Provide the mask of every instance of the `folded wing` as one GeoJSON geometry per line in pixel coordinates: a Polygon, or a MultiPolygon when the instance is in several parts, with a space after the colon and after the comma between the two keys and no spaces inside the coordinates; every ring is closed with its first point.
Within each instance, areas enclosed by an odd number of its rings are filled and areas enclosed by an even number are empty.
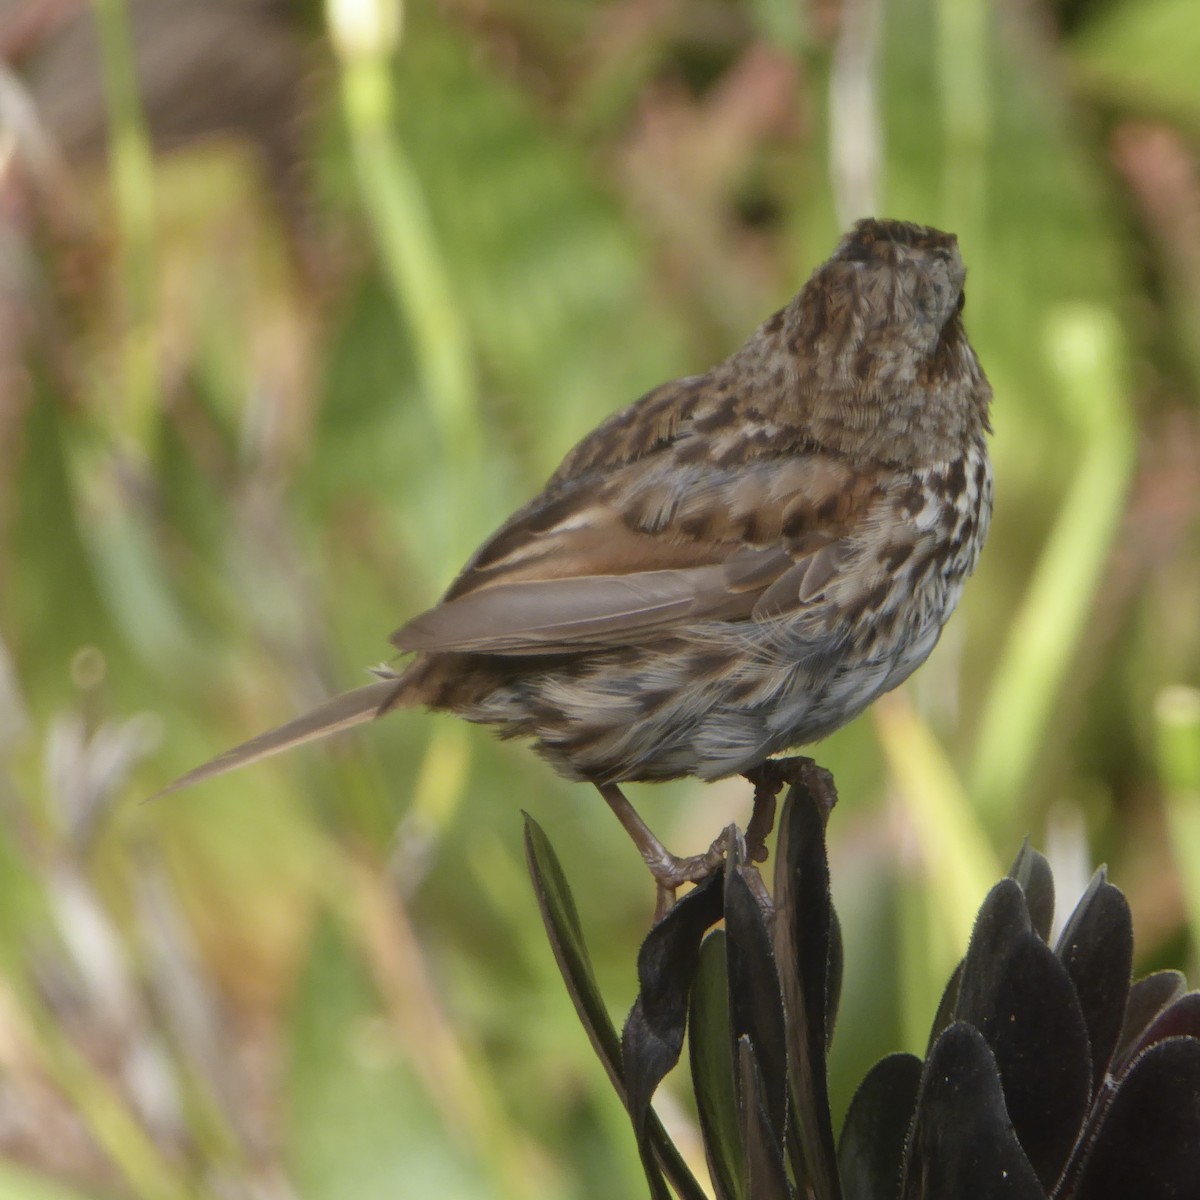
{"type": "MultiPolygon", "coordinates": [[[[743,521],[734,520],[747,480],[746,472],[714,480],[656,511],[660,516],[652,530],[643,529],[619,508],[624,494],[618,479],[600,493],[593,484],[574,506],[560,494],[554,498],[554,521],[528,511],[497,533],[439,605],[412,620],[393,635],[392,642],[401,651],[473,653],[504,655],[561,655],[644,641],[707,620],[768,620],[817,602],[853,560],[862,511],[883,495],[877,486],[845,489],[836,472],[818,470],[798,476],[801,484],[822,480],[838,489],[831,497],[826,490],[774,487],[765,466],[753,482],[754,512],[743,521]],[[756,544],[736,535],[752,523],[759,539],[756,544]]],[[[794,462],[788,466],[789,480],[798,480],[794,462]]]]}

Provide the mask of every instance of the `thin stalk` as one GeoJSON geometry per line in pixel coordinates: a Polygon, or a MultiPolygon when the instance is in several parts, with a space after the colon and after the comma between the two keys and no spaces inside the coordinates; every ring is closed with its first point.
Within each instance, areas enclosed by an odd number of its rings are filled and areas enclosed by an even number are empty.
{"type": "Polygon", "coordinates": [[[118,415],[121,431],[143,446],[158,408],[158,365],[155,316],[156,244],[156,216],[153,161],[148,131],[137,88],[137,74],[125,0],[93,0],[100,42],[102,71],[108,108],[109,160],[119,239],[120,337],[121,385],[108,411],[118,415]]]}
{"type": "Polygon", "coordinates": [[[453,288],[419,178],[394,129],[395,99],[390,60],[398,41],[402,9],[394,0],[378,0],[366,5],[340,0],[327,0],[327,13],[340,59],[341,100],[363,207],[380,252],[385,278],[397,309],[411,328],[418,373],[429,409],[439,433],[448,478],[439,502],[449,507],[451,536],[441,547],[447,569],[455,566],[468,542],[473,544],[480,515],[474,502],[483,443],[471,340],[453,288]]]}
{"type": "MultiPolygon", "coordinates": [[[[340,94],[362,205],[379,250],[384,276],[397,311],[412,333],[417,372],[428,409],[438,433],[444,473],[437,500],[428,510],[428,521],[436,521],[428,541],[438,559],[433,565],[439,578],[451,575],[481,535],[489,517],[478,502],[483,443],[472,343],[456,297],[420,180],[394,129],[395,95],[391,64],[400,40],[404,7],[396,0],[327,0],[326,13],[340,64],[340,94]]],[[[428,745],[426,760],[415,783],[411,819],[432,839],[443,832],[463,798],[469,771],[469,744],[456,731],[435,737],[428,745]],[[456,757],[455,771],[443,772],[448,752],[456,757]]]]}
{"type": "MultiPolygon", "coordinates": [[[[1004,873],[992,850],[986,832],[974,814],[959,776],[927,724],[921,719],[902,690],[880,698],[873,708],[879,738],[910,824],[917,836],[920,856],[938,898],[939,922],[948,936],[948,945],[965,950],[973,925],[975,912],[994,879],[1004,873]]],[[[936,966],[938,980],[946,977],[945,963],[936,966]]]]}
{"type": "Polygon", "coordinates": [[[9,1037],[20,1047],[21,1055],[58,1089],[81,1119],[87,1131],[126,1180],[134,1194],[145,1200],[192,1200],[194,1194],[130,1110],[124,1099],[63,1035],[51,1015],[34,1003],[22,1004],[17,990],[0,987],[0,1011],[9,1037]]]}
{"type": "Polygon", "coordinates": [[[1200,689],[1177,685],[1163,689],[1155,703],[1157,756],[1171,838],[1172,852],[1179,870],[1191,937],[1193,958],[1200,959],[1200,862],[1200,689]]]}
{"type": "Polygon", "coordinates": [[[971,235],[981,226],[986,200],[987,151],[992,123],[989,44],[991,0],[938,0],[936,58],[943,140],[943,221],[969,238],[976,267],[979,259],[974,245],[985,240],[971,235]]]}
{"type": "Polygon", "coordinates": [[[1078,466],[1007,639],[987,698],[970,775],[971,793],[990,827],[999,828],[1008,814],[1020,817],[1020,795],[1030,781],[1040,750],[1057,729],[1052,714],[1086,629],[1090,610],[1123,513],[1135,462],[1135,435],[1125,399],[1124,364],[1115,320],[1106,309],[1080,306],[1060,311],[1051,323],[1047,349],[1060,374],[1064,402],[1079,431],[1082,449],[1078,466]]]}

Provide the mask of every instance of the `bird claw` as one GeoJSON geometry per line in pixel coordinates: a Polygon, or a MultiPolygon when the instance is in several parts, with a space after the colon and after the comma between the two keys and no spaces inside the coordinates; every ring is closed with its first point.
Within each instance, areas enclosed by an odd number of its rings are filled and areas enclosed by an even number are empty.
{"type": "MultiPolygon", "coordinates": [[[[616,784],[596,784],[598,789],[632,838],[656,883],[655,923],[661,920],[675,902],[677,889],[686,883],[699,884],[724,867],[734,827],[724,830],[704,854],[682,857],[671,854],[645,824],[616,784]]],[[[803,783],[818,798],[826,818],[837,800],[831,774],[806,757],[795,756],[781,759],[769,759],[744,774],[754,788],[754,806],[744,837],[745,851],[743,861],[750,865],[764,863],[769,855],[764,841],[773,829],[778,794],[784,787],[803,783]]],[[[760,901],[768,911],[771,899],[757,871],[746,873],[757,878],[756,890],[760,901]]]]}
{"type": "Polygon", "coordinates": [[[748,844],[757,823],[765,825],[764,836],[772,830],[775,808],[775,799],[784,787],[803,786],[811,792],[818,803],[826,820],[838,800],[832,774],[809,757],[797,755],[766,760],[758,766],[745,772],[744,777],[754,786],[754,811],[747,830],[748,844]]]}
{"type": "Polygon", "coordinates": [[[698,884],[709,878],[724,866],[729,843],[730,832],[727,828],[713,842],[707,851],[698,855],[682,857],[668,854],[652,862],[647,858],[647,863],[656,882],[657,896],[654,923],[658,923],[675,902],[677,889],[685,883],[698,884]]]}

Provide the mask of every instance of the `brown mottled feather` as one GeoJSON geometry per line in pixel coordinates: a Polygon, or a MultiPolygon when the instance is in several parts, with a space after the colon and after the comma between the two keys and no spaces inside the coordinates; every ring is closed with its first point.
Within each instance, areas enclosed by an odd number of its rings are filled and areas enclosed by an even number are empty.
{"type": "MultiPolygon", "coordinates": [[[[662,385],[608,419],[570,451],[543,490],[483,544],[438,604],[399,629],[392,642],[416,657],[392,682],[385,707],[421,703],[495,726],[503,736],[526,736],[565,775],[599,782],[744,772],[779,750],[823,737],[908,675],[929,654],[976,561],[991,514],[991,478],[985,443],[990,389],[961,325],[963,266],[953,236],[897,221],[860,221],[792,302],[765,322],[738,351],[706,373],[662,385]]],[[[247,761],[235,751],[200,777],[247,761]]],[[[271,752],[288,744],[284,736],[267,735],[271,752]]]]}
{"type": "Polygon", "coordinates": [[[765,593],[771,596],[764,610],[778,615],[814,596],[813,580],[827,581],[846,550],[837,546],[866,506],[883,495],[879,488],[833,470],[797,470],[794,462],[731,476],[702,492],[670,500],[668,517],[646,522],[621,511],[622,500],[635,493],[621,468],[605,486],[589,488],[575,509],[559,506],[560,519],[550,527],[526,522],[500,531],[506,554],[495,558],[489,542],[443,603],[407,623],[391,640],[400,651],[450,651],[515,655],[577,652],[588,646],[636,643],[658,635],[664,627],[703,620],[749,619],[765,593]],[[756,513],[758,546],[744,538],[745,515],[756,513]],[[838,490],[805,495],[818,482],[838,490]],[[792,536],[784,536],[785,522],[794,528],[792,536]]]}

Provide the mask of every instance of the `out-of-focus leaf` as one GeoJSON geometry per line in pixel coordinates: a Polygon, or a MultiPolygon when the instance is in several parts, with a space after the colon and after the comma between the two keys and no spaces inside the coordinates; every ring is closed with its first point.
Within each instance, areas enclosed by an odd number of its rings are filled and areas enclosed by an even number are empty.
{"type": "MultiPolygon", "coordinates": [[[[930,916],[946,929],[946,944],[957,947],[970,935],[972,911],[1000,869],[983,827],[944,745],[903,692],[893,692],[876,703],[872,713],[889,766],[903,797],[906,811],[922,846],[926,872],[929,878],[930,916]]],[[[935,987],[940,985],[944,972],[951,968],[953,958],[938,968],[935,987]]],[[[936,951],[942,943],[924,949],[936,951]]]]}
{"type": "Polygon", "coordinates": [[[914,1055],[899,1053],[887,1056],[875,1065],[860,1084],[847,1113],[838,1144],[838,1159],[843,1200],[888,1200],[895,1195],[902,1172],[905,1145],[915,1110],[923,1063],[914,1055]]]}
{"type": "MultiPolygon", "coordinates": [[[[735,852],[730,855],[726,875],[724,907],[731,1035],[737,1044],[747,1040],[755,1058],[758,1101],[762,1106],[773,1137],[780,1146],[784,1143],[787,1106],[787,1041],[780,985],[762,908],[747,883],[735,852]]],[[[743,1106],[749,1104],[749,1097],[741,1096],[743,1106]]]]}
{"type": "Polygon", "coordinates": [[[838,1196],[835,1148],[828,1093],[826,1067],[829,1018],[832,912],[824,837],[825,815],[809,778],[790,787],[782,807],[776,850],[775,901],[775,955],[787,1018],[789,1079],[798,1141],[803,1161],[793,1163],[793,1174],[820,1200],[831,1200],[838,1196]]]}
{"type": "Polygon", "coordinates": [[[1032,926],[1044,941],[1049,941],[1055,909],[1055,892],[1053,876],[1047,858],[1032,847],[1026,837],[1008,875],[1019,884],[1024,894],[1032,926]]]}
{"type": "Polygon", "coordinates": [[[1046,1195],[1015,1134],[1007,1112],[995,1060],[979,1031],[958,1021],[942,1033],[928,1059],[923,1072],[899,1200],[965,1200],[968,1196],[993,1200],[1046,1200],[1046,1195]]]}
{"type": "Polygon", "coordinates": [[[1173,1038],[1153,1046],[1135,1063],[1118,1089],[1084,1165],[1075,1195],[1082,1200],[1171,1200],[1200,1195],[1200,1042],[1190,1038],[1173,1038]]]}
{"type": "MultiPolygon", "coordinates": [[[[649,1106],[654,1087],[678,1057],[679,1049],[657,1078],[649,1083],[652,1072],[646,1068],[636,1085],[645,1094],[636,1111],[623,1071],[623,1048],[605,1006],[591,964],[575,904],[558,859],[541,826],[525,814],[526,857],[546,931],[563,978],[579,1016],[613,1084],[630,1111],[652,1195],[657,1199],[668,1195],[659,1167],[667,1174],[680,1197],[697,1200],[705,1195],[649,1106]]],[[[722,877],[718,874],[709,890],[693,889],[656,927],[657,931],[688,901],[693,901],[662,937],[669,940],[672,929],[683,927],[685,938],[691,934],[688,917],[702,911],[706,902],[716,910],[697,934],[692,959],[697,959],[700,935],[719,915],[722,877]]],[[[650,1006],[655,1017],[662,1021],[646,1039],[656,1068],[663,1063],[662,1036],[670,1037],[673,996],[650,1006]]],[[[665,967],[656,956],[657,942],[647,957],[649,973],[659,982],[654,966],[665,967]]],[[[678,1019],[680,1040],[683,1032],[683,1014],[678,1019]]],[[[686,1011],[687,993],[685,988],[681,1003],[686,1011]]],[[[669,993],[671,980],[661,980],[669,993]]],[[[688,977],[696,970],[693,960],[688,977]]]]}
{"type": "Polygon", "coordinates": [[[745,1155],[742,1145],[734,1072],[733,1042],[729,1017],[729,987],[726,966],[726,933],[716,929],[703,941],[689,1005],[689,1054],[694,1092],[712,1181],[719,1200],[744,1200],[745,1155]]]}
{"type": "Polygon", "coordinates": [[[543,119],[529,95],[513,85],[474,45],[415,5],[410,18],[409,52],[399,56],[396,82],[400,103],[399,133],[421,177],[442,247],[473,335],[500,390],[521,396],[541,428],[528,466],[536,477],[550,471],[561,453],[603,413],[636,398],[637,392],[679,372],[679,329],[671,314],[655,307],[646,284],[653,278],[630,221],[600,184],[578,141],[543,119]],[[627,333],[642,316],[653,319],[654,337],[630,338],[627,333]],[[430,94],[442,99],[438,106],[426,103],[430,94]]]}
{"type": "Polygon", "coordinates": [[[1128,364],[1124,336],[1109,301],[1094,304],[1066,303],[1049,310],[1044,321],[1045,355],[1056,371],[1064,415],[1071,420],[1082,448],[1079,462],[1015,617],[1008,618],[1011,630],[993,679],[979,732],[972,781],[974,798],[995,823],[1003,815],[1011,819],[1053,725],[1053,698],[1068,682],[1071,657],[1085,632],[1090,613],[1089,598],[1102,586],[1103,574],[1126,507],[1126,494],[1134,473],[1136,437],[1128,400],[1128,364]]]}
{"type": "Polygon", "coordinates": [[[1132,985],[1127,1001],[1124,1021],[1113,1057],[1113,1071],[1117,1070],[1120,1062],[1132,1056],[1133,1049],[1153,1020],[1169,1005],[1185,994],[1187,987],[1186,979],[1179,971],[1165,970],[1154,973],[1139,980],[1132,985]]]}
{"type": "Polygon", "coordinates": [[[1188,121],[1194,129],[1200,129],[1200,90],[1196,85],[1196,64],[1200,59],[1200,29],[1193,0],[1128,0],[1103,6],[1094,19],[1084,25],[1072,42],[1071,53],[1092,90],[1112,102],[1153,112],[1178,116],[1188,121]]]}
{"type": "Polygon", "coordinates": [[[1007,878],[994,887],[981,909],[965,962],[956,1019],[968,1023],[985,1038],[997,1065],[1009,1116],[1028,1160],[1047,1189],[1057,1180],[1069,1156],[1088,1105],[1091,1089],[1091,1064],[1086,1026],[1072,982],[1060,960],[1031,928],[1023,894],[1015,881],[1007,878]]]}
{"type": "Polygon", "coordinates": [[[967,605],[987,629],[1014,627],[977,728],[976,765],[969,777],[975,807],[994,827],[1004,821],[1030,825],[1021,801],[1040,752],[1053,745],[1053,701],[1069,677],[1064,670],[1084,628],[1078,601],[1094,593],[1096,567],[1105,563],[1127,465],[1126,396],[1112,386],[1095,410],[1106,411],[1116,401],[1104,454],[1088,453],[1088,469],[1077,477],[1070,517],[1044,566],[1044,584],[1022,609],[1030,615],[1018,630],[1011,619],[1029,579],[1029,559],[1040,543],[1031,529],[1044,530],[1078,458],[1080,438],[1061,436],[1062,409],[1052,355],[1041,351],[1055,308],[1084,299],[1109,304],[1122,287],[1122,236],[1105,197],[1096,166],[1083,149],[1060,63],[1046,49],[1029,10],[1010,5],[947,5],[931,0],[896,0],[888,9],[882,108],[887,128],[887,195],[892,211],[930,211],[958,233],[970,268],[968,326],[997,391],[995,455],[999,478],[1025,478],[1026,485],[999,505],[981,577],[967,593],[967,605]],[[971,33],[966,45],[954,32],[961,21],[971,33]],[[926,131],[936,124],[948,136],[930,140],[926,131]],[[1022,561],[1020,577],[1009,574],[1009,563],[1022,561]]]}
{"type": "Polygon", "coordinates": [[[398,1190],[411,1195],[452,1195],[468,1200],[488,1200],[499,1195],[496,1182],[486,1179],[478,1162],[472,1160],[456,1130],[449,1129],[420,1077],[410,1068],[394,1030],[385,1021],[364,967],[350,953],[328,923],[318,932],[296,1002],[290,1034],[291,1060],[286,1087],[288,1107],[284,1142],[286,1157],[297,1193],[313,1200],[338,1200],[395,1194],[398,1190]]]}
{"type": "Polygon", "coordinates": [[[107,648],[117,639],[87,548],[81,524],[83,505],[73,492],[66,461],[70,439],[70,425],[51,398],[38,395],[31,407],[19,432],[25,443],[24,455],[11,481],[12,494],[21,498],[21,504],[14,507],[12,527],[7,531],[9,554],[22,565],[21,571],[8,571],[0,595],[0,617],[4,619],[7,642],[23,669],[23,684],[35,702],[43,687],[52,687],[59,696],[69,659],[81,644],[97,643],[107,648]]]}
{"type": "MultiPolygon", "coordinates": [[[[1200,944],[1200,688],[1173,684],[1160,690],[1154,702],[1156,733],[1157,766],[1172,845],[1172,854],[1178,870],[1194,947],[1200,944]]],[[[1195,294],[1200,302],[1199,286],[1195,294]]]]}
{"type": "Polygon", "coordinates": [[[782,1148],[776,1133],[777,1128],[769,1112],[759,1062],[748,1037],[741,1037],[737,1043],[737,1059],[743,1135],[746,1154],[746,1169],[745,1184],[746,1194],[754,1200],[791,1200],[793,1194],[789,1182],[782,1148]]]}
{"type": "Polygon", "coordinates": [[[1133,955],[1133,927],[1129,906],[1121,892],[1106,881],[1105,873],[1102,869],[1096,872],[1088,888],[1066,924],[1056,948],[1056,954],[1066,969],[1076,990],[1087,1029],[1092,1061],[1092,1089],[1099,1088],[1117,1043],[1125,1013],[1130,985],[1133,955]]]}
{"type": "Polygon", "coordinates": [[[85,1193],[26,1171],[14,1165],[0,1163],[0,1200],[98,1200],[99,1193],[85,1193]]]}

